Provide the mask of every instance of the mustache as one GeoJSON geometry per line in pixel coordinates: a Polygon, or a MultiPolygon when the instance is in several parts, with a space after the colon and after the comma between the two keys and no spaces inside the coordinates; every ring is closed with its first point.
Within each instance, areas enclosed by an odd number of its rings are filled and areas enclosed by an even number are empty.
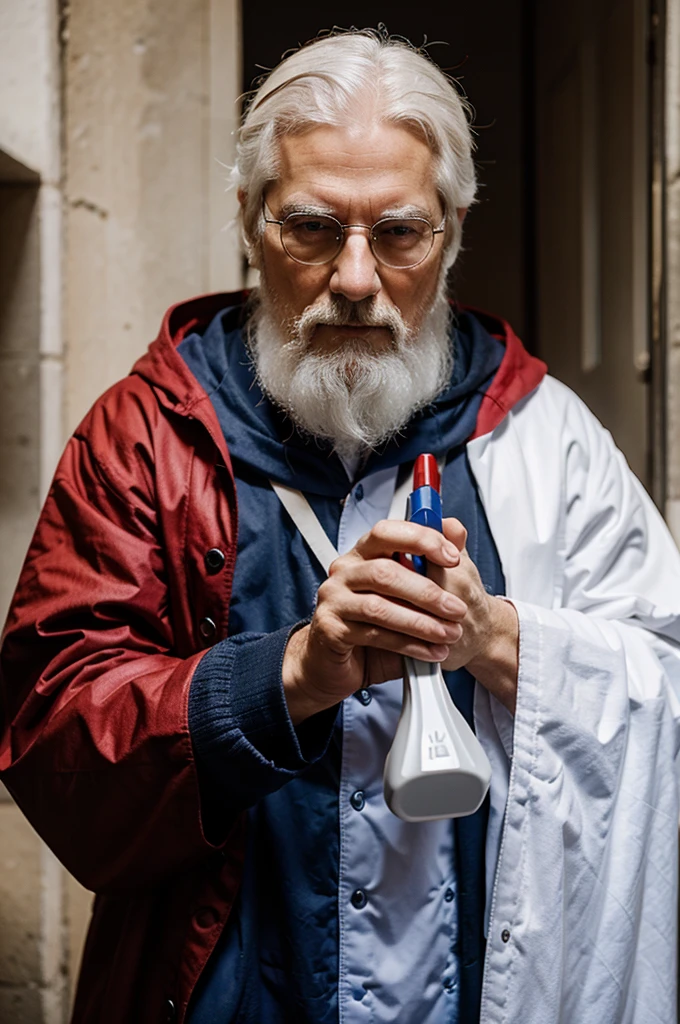
{"type": "Polygon", "coordinates": [[[397,309],[393,307],[381,305],[371,298],[353,302],[339,295],[328,300],[324,299],[307,307],[300,315],[288,321],[288,336],[292,339],[287,345],[292,349],[305,352],[310,346],[315,329],[320,326],[367,327],[383,328],[390,332],[393,349],[398,350],[411,339],[411,332],[397,309]]]}

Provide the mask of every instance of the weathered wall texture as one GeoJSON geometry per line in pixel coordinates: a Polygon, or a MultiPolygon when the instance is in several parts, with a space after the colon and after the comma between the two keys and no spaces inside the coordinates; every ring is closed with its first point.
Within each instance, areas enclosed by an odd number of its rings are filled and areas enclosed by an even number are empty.
{"type": "MultiPolygon", "coordinates": [[[[0,615],[3,619],[61,443],[63,406],[61,388],[61,207],[58,14],[57,0],[5,0],[0,6],[0,392],[0,594],[0,615]]],[[[64,942],[63,871],[0,785],[0,1022],[11,1024],[62,1024],[67,1006],[66,969],[68,950],[64,942]]]]}
{"type": "Polygon", "coordinates": [[[58,4],[49,0],[4,0],[0,6],[0,139],[0,147],[11,154],[16,160],[41,174],[43,178],[54,181],[59,178],[59,158],[58,139],[60,128],[59,110],[58,67],[55,57],[58,13],[58,4]]]}
{"type": "Polygon", "coordinates": [[[2,854],[0,860],[0,920],[2,928],[2,938],[0,948],[0,1022],[27,1022],[42,1021],[41,995],[43,974],[39,939],[42,929],[40,892],[41,866],[41,843],[30,827],[10,802],[0,802],[0,833],[2,837],[2,854]]]}
{"type": "MultiPolygon", "coordinates": [[[[231,161],[240,79],[240,33],[235,0],[105,0],[4,0],[0,5],[0,388],[0,616],[3,620],[42,500],[67,435],[101,391],[125,373],[153,336],[166,305],[204,290],[240,287],[241,265],[234,232],[221,230],[235,214],[235,196],[226,194],[223,164],[231,161]]],[[[25,820],[0,783],[0,1024],[66,1024],[92,897],[65,872],[25,820]]]]}
{"type": "Polygon", "coordinates": [[[65,77],[68,210],[67,305],[67,426],[72,429],[97,395],[126,372],[156,334],[163,312],[172,303],[212,287],[239,287],[240,272],[235,233],[221,231],[234,212],[235,197],[224,195],[225,172],[217,162],[231,160],[231,129],[236,126],[237,53],[233,4],[194,0],[162,4],[147,0],[127,0],[113,5],[109,0],[82,0],[71,4],[65,77]]]}

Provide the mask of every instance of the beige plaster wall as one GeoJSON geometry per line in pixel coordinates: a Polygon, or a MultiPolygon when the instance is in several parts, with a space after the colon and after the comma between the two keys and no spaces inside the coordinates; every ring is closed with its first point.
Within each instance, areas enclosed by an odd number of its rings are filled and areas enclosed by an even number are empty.
{"type": "Polygon", "coordinates": [[[11,802],[0,800],[0,912],[0,923],[2,930],[0,941],[0,1020],[4,1023],[30,1024],[42,1020],[41,991],[42,969],[39,937],[42,930],[40,892],[41,864],[41,842],[11,802]]]}
{"type": "MultiPolygon", "coordinates": [[[[58,6],[56,0],[5,0],[0,5],[0,389],[3,397],[0,411],[0,619],[4,617],[62,439],[61,346],[61,215],[58,6]]],[[[67,950],[64,941],[63,871],[0,784],[0,1022],[8,1024],[62,1024],[67,1010],[66,973],[67,950]]]]}
{"type": "Polygon", "coordinates": [[[54,59],[58,30],[59,8],[57,0],[3,0],[0,4],[0,140],[0,148],[11,154],[16,160],[39,173],[44,180],[55,181],[59,178],[59,156],[58,139],[60,127],[59,108],[58,67],[54,59]]]}
{"type": "Polygon", "coordinates": [[[156,334],[163,313],[170,304],[205,290],[240,286],[240,267],[234,235],[221,230],[233,214],[234,197],[224,195],[225,172],[217,160],[228,163],[232,156],[231,128],[236,124],[239,64],[238,22],[235,4],[193,0],[159,5],[146,0],[77,0],[71,4],[65,69],[67,202],[67,425],[72,430],[97,395],[126,372],[156,334]]]}
{"type": "Polygon", "coordinates": [[[40,237],[39,222],[40,190],[37,185],[0,184],[0,383],[4,397],[0,405],[0,468],[3,484],[0,488],[0,528],[2,532],[0,547],[0,618],[4,618],[39,508],[40,464],[40,309],[38,300],[40,276],[40,237]]]}
{"type": "MultiPolygon", "coordinates": [[[[120,0],[4,0],[0,5],[0,384],[4,398],[0,406],[0,613],[4,616],[39,509],[67,435],[99,393],[128,369],[153,336],[166,306],[200,291],[240,286],[241,266],[234,233],[221,230],[234,215],[235,197],[225,193],[224,163],[231,161],[240,77],[240,34],[237,3],[232,0],[120,0]]],[[[92,898],[54,859],[0,784],[0,1024],[65,1024],[69,1015],[92,898]]]]}

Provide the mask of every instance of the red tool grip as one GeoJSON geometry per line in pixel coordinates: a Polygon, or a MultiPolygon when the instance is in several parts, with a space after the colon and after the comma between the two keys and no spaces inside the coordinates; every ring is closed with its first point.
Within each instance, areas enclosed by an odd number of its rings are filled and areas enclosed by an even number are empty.
{"type": "Polygon", "coordinates": [[[431,454],[422,454],[417,457],[414,468],[413,485],[414,490],[424,486],[430,486],[440,494],[440,474],[435,457],[431,454]]]}

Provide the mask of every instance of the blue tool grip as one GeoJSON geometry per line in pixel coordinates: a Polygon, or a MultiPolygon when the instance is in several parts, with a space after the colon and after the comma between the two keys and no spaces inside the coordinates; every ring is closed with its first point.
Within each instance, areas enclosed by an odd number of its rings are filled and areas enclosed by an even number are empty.
{"type": "MultiPolygon", "coordinates": [[[[408,520],[437,530],[442,533],[442,508],[440,495],[433,487],[426,485],[418,488],[410,494],[408,520]]],[[[413,568],[422,575],[426,575],[426,561],[422,556],[412,555],[413,568]]]]}

